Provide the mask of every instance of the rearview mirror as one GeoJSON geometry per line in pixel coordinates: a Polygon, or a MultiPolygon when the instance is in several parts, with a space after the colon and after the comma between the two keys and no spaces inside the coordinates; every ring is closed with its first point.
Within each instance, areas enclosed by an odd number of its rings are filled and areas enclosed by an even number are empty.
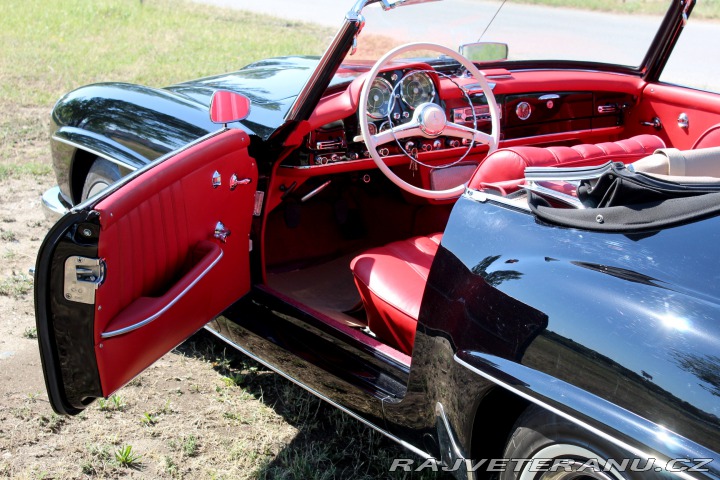
{"type": "Polygon", "coordinates": [[[251,102],[246,96],[234,92],[223,90],[218,90],[213,95],[210,106],[210,118],[213,123],[221,124],[225,124],[245,119],[249,115],[251,102]]]}
{"type": "Polygon", "coordinates": [[[476,62],[487,62],[507,60],[509,51],[508,45],[504,43],[494,42],[479,42],[461,45],[459,49],[459,53],[471,61],[476,62]]]}

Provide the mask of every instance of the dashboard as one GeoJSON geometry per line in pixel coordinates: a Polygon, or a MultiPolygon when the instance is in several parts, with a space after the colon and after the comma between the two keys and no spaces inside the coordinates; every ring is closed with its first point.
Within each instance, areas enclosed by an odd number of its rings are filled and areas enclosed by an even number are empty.
{"type": "MultiPolygon", "coordinates": [[[[580,80],[563,81],[563,72],[536,73],[499,70],[485,73],[497,100],[500,111],[501,146],[525,144],[542,145],[577,144],[594,135],[601,139],[620,134],[626,114],[638,100],[630,91],[635,90],[632,85],[608,90],[615,80],[607,74],[579,72],[580,80]],[[548,85],[575,87],[567,89],[547,88],[548,85]],[[541,77],[542,82],[527,81],[541,77]],[[545,77],[555,80],[549,83],[545,77]],[[594,88],[601,83],[602,89],[594,88]]],[[[491,129],[488,103],[476,80],[457,69],[442,68],[434,69],[428,64],[410,64],[382,71],[372,82],[367,107],[369,128],[373,134],[410,121],[416,108],[423,103],[432,102],[442,107],[449,121],[471,127],[489,133],[491,129]]],[[[359,76],[327,93],[310,120],[312,128],[305,136],[303,144],[283,161],[282,166],[297,169],[325,170],[321,167],[345,165],[348,169],[366,169],[371,161],[360,132],[357,104],[365,77],[359,76]]],[[[380,145],[378,152],[390,165],[408,162],[403,150],[432,165],[434,160],[445,164],[448,158],[459,158],[469,149],[469,140],[441,136],[436,138],[408,138],[380,145]]],[[[486,155],[487,145],[475,145],[469,158],[477,163],[486,155]]]]}

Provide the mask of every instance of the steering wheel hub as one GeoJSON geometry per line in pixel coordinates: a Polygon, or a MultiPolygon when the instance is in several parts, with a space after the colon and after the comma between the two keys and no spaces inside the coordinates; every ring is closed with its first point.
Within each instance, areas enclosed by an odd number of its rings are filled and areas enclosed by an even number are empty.
{"type": "Polygon", "coordinates": [[[425,103],[418,107],[416,111],[416,119],[422,132],[431,137],[439,136],[443,131],[446,125],[447,121],[445,113],[441,107],[436,104],[430,103],[425,103]]]}

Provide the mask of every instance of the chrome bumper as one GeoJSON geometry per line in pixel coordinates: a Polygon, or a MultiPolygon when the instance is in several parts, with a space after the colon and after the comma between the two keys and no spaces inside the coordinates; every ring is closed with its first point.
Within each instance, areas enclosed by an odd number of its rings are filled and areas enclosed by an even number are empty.
{"type": "Polygon", "coordinates": [[[70,207],[61,195],[59,186],[55,186],[44,193],[42,197],[42,205],[45,218],[54,222],[60,219],[63,215],[69,211],[70,207]]]}

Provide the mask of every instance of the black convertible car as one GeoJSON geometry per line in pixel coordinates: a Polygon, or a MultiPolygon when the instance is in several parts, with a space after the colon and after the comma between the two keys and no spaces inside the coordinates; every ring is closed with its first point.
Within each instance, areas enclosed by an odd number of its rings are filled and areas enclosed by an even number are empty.
{"type": "MultiPolygon", "coordinates": [[[[322,57],[283,57],[256,62],[238,71],[158,89],[121,83],[91,85],[66,94],[52,111],[52,156],[59,185],[43,197],[49,212],[61,216],[43,243],[36,265],[35,302],[40,348],[50,402],[57,413],[76,415],[96,398],[106,397],[203,326],[229,344],[440,467],[462,478],[620,479],[637,477],[720,478],[720,94],[716,75],[701,73],[720,66],[718,25],[688,18],[705,7],[693,0],[665,0],[665,16],[626,16],[578,12],[571,22],[563,10],[551,10],[540,22],[537,6],[512,21],[518,7],[510,3],[357,0],[322,57]],[[418,34],[443,44],[451,36],[475,40],[486,35],[511,43],[468,43],[457,50],[426,42],[395,46],[418,34]],[[353,52],[388,41],[388,52],[375,61],[360,60],[353,52]],[[430,28],[415,25],[419,18],[434,22],[430,28]],[[453,17],[449,29],[438,23],[453,17]]],[[[393,466],[404,470],[419,466],[403,460],[393,466]]]]}

